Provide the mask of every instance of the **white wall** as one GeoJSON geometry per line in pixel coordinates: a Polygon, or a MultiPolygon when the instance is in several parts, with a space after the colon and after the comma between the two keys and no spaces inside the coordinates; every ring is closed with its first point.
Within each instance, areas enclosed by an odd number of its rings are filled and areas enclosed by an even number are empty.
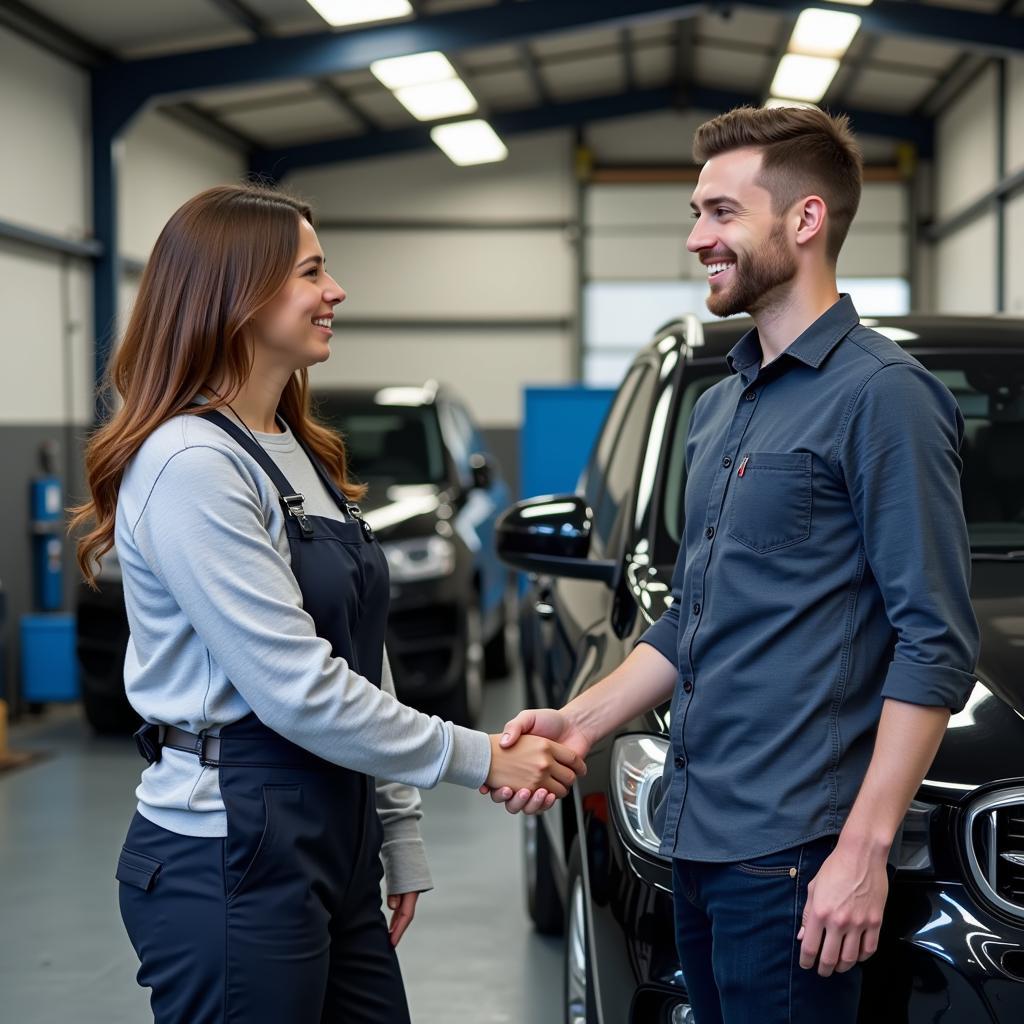
{"type": "Polygon", "coordinates": [[[517,426],[521,421],[521,392],[530,383],[566,383],[573,375],[573,342],[570,324],[576,302],[573,240],[559,224],[574,218],[571,136],[560,131],[513,138],[507,162],[460,169],[434,151],[315,168],[290,175],[284,186],[312,201],[318,220],[329,223],[318,232],[331,271],[349,294],[339,312],[332,359],[312,371],[312,381],[326,384],[442,381],[463,396],[477,420],[485,427],[517,426]],[[378,221],[393,225],[332,229],[329,221],[378,221]],[[440,230],[417,229],[416,222],[443,221],[450,226],[440,230]],[[466,319],[478,322],[472,330],[457,326],[466,319]],[[530,321],[547,321],[551,326],[525,326],[530,321]],[[360,322],[346,329],[345,315],[360,322]],[[468,220],[476,226],[458,228],[468,220]]]}
{"type": "MultiPolygon", "coordinates": [[[[997,104],[998,77],[995,65],[991,63],[966,91],[954,100],[938,119],[936,135],[934,219],[940,224],[992,189],[999,182],[997,104]]],[[[998,312],[998,213],[993,208],[928,250],[932,280],[932,309],[938,312],[989,313],[998,312]]],[[[1024,197],[1016,196],[1007,201],[1004,213],[1004,312],[1024,316],[1024,197]]],[[[1002,175],[1009,176],[1024,168],[1024,59],[1008,60],[1006,80],[1005,166],[1002,175]]]]}
{"type": "Polygon", "coordinates": [[[120,169],[119,230],[122,255],[144,260],[167,219],[188,198],[212,185],[239,182],[246,172],[245,160],[240,154],[172,120],[158,110],[148,110],[134,121],[124,139],[120,169]]]}
{"type": "MultiPolygon", "coordinates": [[[[34,230],[77,240],[89,234],[88,190],[88,76],[0,28],[0,125],[4,157],[0,162],[0,218],[34,230]]],[[[88,264],[11,242],[0,242],[0,424],[25,424],[81,422],[92,413],[87,401],[92,345],[90,274],[88,264]]]]}

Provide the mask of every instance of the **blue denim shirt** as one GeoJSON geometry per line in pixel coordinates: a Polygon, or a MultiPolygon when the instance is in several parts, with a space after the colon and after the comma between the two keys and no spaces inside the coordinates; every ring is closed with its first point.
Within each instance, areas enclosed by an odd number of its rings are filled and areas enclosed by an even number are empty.
{"type": "Polygon", "coordinates": [[[950,391],[896,343],[862,325],[849,296],[843,296],[780,355],[764,368],[757,330],[748,331],[727,356],[733,375],[704,392],[693,411],[686,451],[685,526],[667,612],[640,637],[679,668],[671,710],[671,744],[664,779],[662,853],[700,861],[742,861],[840,831],[866,774],[883,698],[960,710],[973,686],[979,635],[969,596],[970,554],[960,488],[963,418],[950,391]]]}

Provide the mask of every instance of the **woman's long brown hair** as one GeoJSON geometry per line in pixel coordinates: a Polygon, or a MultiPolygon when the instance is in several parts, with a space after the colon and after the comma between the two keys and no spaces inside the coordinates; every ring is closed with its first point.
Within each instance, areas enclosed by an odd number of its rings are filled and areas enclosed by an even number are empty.
{"type": "MultiPolygon", "coordinates": [[[[309,205],[282,192],[256,184],[212,187],[189,200],[172,216],[160,234],[146,266],[124,337],[111,363],[108,385],[119,393],[123,403],[90,438],[85,453],[85,469],[91,500],[72,509],[71,530],[88,528],[77,544],[77,560],[86,582],[95,589],[100,557],[113,547],[117,495],[127,465],[153,430],[174,416],[221,408],[235,397],[252,370],[252,348],[246,323],[279,292],[291,274],[298,249],[299,217],[313,223],[309,205]],[[202,408],[189,406],[201,388],[223,380],[223,391],[202,408]]],[[[315,420],[311,412],[307,370],[294,373],[282,393],[278,409],[296,436],[309,446],[349,500],[361,499],[366,489],[348,479],[345,447],[337,434],[315,420]]]]}

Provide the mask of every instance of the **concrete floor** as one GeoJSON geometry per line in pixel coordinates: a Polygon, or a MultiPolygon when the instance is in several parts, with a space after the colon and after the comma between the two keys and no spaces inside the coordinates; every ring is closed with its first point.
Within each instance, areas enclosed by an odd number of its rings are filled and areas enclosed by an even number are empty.
{"type": "MultiPolygon", "coordinates": [[[[148,994],[134,982],[137,962],[119,919],[113,871],[134,802],[133,793],[141,763],[130,741],[93,738],[75,708],[55,708],[41,719],[12,728],[11,747],[48,752],[48,758],[0,776],[0,1020],[25,1024],[136,1024],[149,1019],[148,994]]],[[[424,794],[424,831],[436,889],[420,898],[418,915],[399,948],[414,1024],[562,1024],[561,940],[540,938],[530,928],[523,901],[520,822],[468,790],[445,785],[424,794]]],[[[495,732],[521,707],[520,686],[511,680],[488,685],[482,728],[495,732]]]]}

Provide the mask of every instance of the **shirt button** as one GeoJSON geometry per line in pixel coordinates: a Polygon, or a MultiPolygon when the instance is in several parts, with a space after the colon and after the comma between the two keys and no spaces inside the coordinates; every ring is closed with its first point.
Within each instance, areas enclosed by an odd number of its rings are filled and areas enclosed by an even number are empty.
{"type": "Polygon", "coordinates": [[[693,608],[693,613],[695,616],[700,614],[701,606],[699,603],[694,603],[693,608]]]}
{"type": "Polygon", "coordinates": [[[728,468],[732,466],[732,461],[731,457],[727,456],[722,459],[722,465],[724,468],[728,468]]]}
{"type": "Polygon", "coordinates": [[[681,769],[685,767],[685,758],[681,756],[676,756],[674,762],[676,769],[681,769]]]}
{"type": "Polygon", "coordinates": [[[713,527],[708,527],[705,532],[706,539],[713,539],[714,535],[715,535],[715,531],[713,527]]]}
{"type": "Polygon", "coordinates": [[[756,399],[756,394],[752,391],[746,393],[744,397],[746,401],[752,401],[756,399]]]}
{"type": "Polygon", "coordinates": [[[693,688],[693,684],[691,680],[685,680],[683,684],[683,688],[684,692],[688,694],[692,692],[693,688]]]}

